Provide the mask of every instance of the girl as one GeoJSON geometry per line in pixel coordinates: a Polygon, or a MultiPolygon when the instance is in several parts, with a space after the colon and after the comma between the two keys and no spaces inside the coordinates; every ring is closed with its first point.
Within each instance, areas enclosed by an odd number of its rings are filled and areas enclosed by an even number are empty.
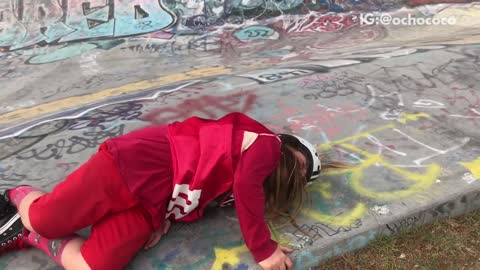
{"type": "Polygon", "coordinates": [[[142,247],[146,249],[153,247],[168,230],[171,221],[190,222],[202,217],[205,207],[214,200],[222,207],[234,198],[241,231],[246,244],[255,259],[263,269],[291,269],[292,263],[287,255],[291,250],[278,244],[271,239],[266,219],[288,215],[298,212],[305,198],[305,185],[319,175],[321,167],[320,161],[313,145],[302,139],[291,135],[276,135],[258,122],[241,113],[231,113],[218,120],[211,120],[194,117],[164,126],[148,127],[105,141],[91,158],[48,193],[30,186],[20,186],[6,191],[0,201],[0,252],[30,246],[39,248],[67,270],[103,270],[122,269],[142,247]],[[74,232],[91,225],[91,234],[86,240],[74,232]]]}

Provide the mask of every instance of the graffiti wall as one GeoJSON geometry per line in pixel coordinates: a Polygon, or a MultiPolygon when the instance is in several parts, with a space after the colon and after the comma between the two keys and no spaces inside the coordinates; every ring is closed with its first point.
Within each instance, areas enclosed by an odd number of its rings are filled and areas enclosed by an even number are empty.
{"type": "MultiPolygon", "coordinates": [[[[0,2],[0,189],[27,184],[50,190],[89,158],[105,140],[145,126],[165,124],[192,116],[218,118],[232,111],[243,112],[259,120],[274,132],[298,134],[313,142],[325,156],[322,162],[337,160],[351,164],[348,168],[325,171],[317,182],[307,188],[311,198],[302,210],[296,226],[286,223],[270,224],[272,237],[277,241],[294,249],[292,256],[296,269],[308,269],[331,257],[364,247],[379,235],[392,234],[430,222],[434,219],[461,214],[480,207],[480,145],[478,141],[480,120],[480,30],[480,9],[475,2],[441,1],[440,5],[423,6],[429,1],[308,1],[284,0],[200,1],[194,0],[136,1],[12,1],[0,2]],[[360,17],[375,11],[398,18],[455,19],[454,25],[398,25],[379,23],[365,25],[360,17]]],[[[255,264],[242,239],[234,208],[208,208],[204,220],[194,223],[174,224],[169,234],[154,249],[140,252],[128,269],[255,269],[255,264]]],[[[54,262],[34,249],[0,256],[0,269],[54,269],[54,262]]]]}
{"type": "MultiPolygon", "coordinates": [[[[118,38],[135,36],[151,33],[153,37],[170,38],[176,35],[207,32],[212,29],[230,25],[238,25],[243,23],[277,17],[283,15],[293,15],[324,14],[331,12],[342,14],[353,12],[391,11],[406,6],[413,6],[425,4],[450,3],[467,3],[472,1],[468,0],[454,1],[445,0],[425,1],[390,1],[386,0],[368,1],[343,0],[339,1],[323,0],[317,1],[287,0],[261,0],[245,1],[231,0],[227,1],[187,0],[150,0],[120,1],[115,0],[101,1],[86,1],[28,0],[22,1],[8,0],[0,2],[0,47],[12,51],[36,46],[55,45],[75,42],[118,38]]],[[[292,31],[297,31],[304,28],[327,27],[326,21],[332,22],[330,27],[341,27],[349,19],[335,17],[318,19],[311,15],[292,31]]],[[[252,30],[242,33],[247,38],[256,38],[269,34],[261,31],[252,30]]],[[[75,51],[89,49],[92,45],[76,48],[75,51]]],[[[61,54],[70,54],[68,49],[61,54]]]]}

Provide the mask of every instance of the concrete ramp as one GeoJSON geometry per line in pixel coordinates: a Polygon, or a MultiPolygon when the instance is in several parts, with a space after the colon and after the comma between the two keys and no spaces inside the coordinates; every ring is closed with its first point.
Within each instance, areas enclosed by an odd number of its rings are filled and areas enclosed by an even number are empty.
{"type": "MultiPolygon", "coordinates": [[[[437,0],[381,1],[254,1],[128,1],[29,1],[10,1],[0,2],[0,189],[28,183],[49,190],[90,157],[104,140],[144,126],[163,124],[193,116],[216,118],[233,111],[244,112],[261,121],[274,131],[292,133],[306,137],[333,158],[355,164],[350,168],[325,172],[317,183],[309,187],[311,203],[305,206],[298,221],[299,228],[286,224],[272,225],[272,235],[277,241],[296,249],[292,256],[296,269],[306,269],[319,265],[326,259],[364,247],[376,237],[419,226],[439,218],[458,215],[480,207],[480,9],[476,3],[447,3],[437,0]]],[[[243,242],[234,209],[211,209],[202,221],[189,224],[175,224],[168,235],[152,250],[140,253],[127,269],[256,269],[256,265],[243,242]]],[[[45,254],[33,249],[0,257],[0,269],[59,269],[45,254]]]]}

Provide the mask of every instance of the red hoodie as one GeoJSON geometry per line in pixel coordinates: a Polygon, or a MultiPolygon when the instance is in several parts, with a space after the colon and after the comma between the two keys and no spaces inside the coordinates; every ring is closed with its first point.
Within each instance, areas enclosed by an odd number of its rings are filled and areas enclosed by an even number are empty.
{"type": "Polygon", "coordinates": [[[274,251],[277,245],[270,237],[270,233],[264,219],[264,202],[263,183],[266,177],[271,174],[278,164],[281,154],[280,149],[281,143],[273,133],[258,122],[241,113],[231,113],[217,120],[211,120],[193,117],[181,122],[175,122],[168,125],[168,137],[165,127],[150,127],[108,140],[109,149],[118,161],[120,170],[131,190],[142,201],[153,217],[154,227],[158,227],[162,220],[162,214],[168,219],[184,222],[194,221],[203,216],[204,209],[211,201],[228,192],[233,192],[241,230],[246,244],[258,262],[268,258],[274,251]],[[242,143],[245,131],[266,135],[257,137],[248,149],[242,152],[242,143]],[[165,203],[159,194],[170,194],[169,202],[165,203]],[[167,174],[171,182],[162,184],[167,174]],[[171,153],[171,160],[165,161],[165,156],[171,153]],[[167,170],[173,171],[173,176],[167,170]],[[170,151],[166,148],[169,143],[170,151]],[[156,209],[152,211],[154,205],[156,209]]]}

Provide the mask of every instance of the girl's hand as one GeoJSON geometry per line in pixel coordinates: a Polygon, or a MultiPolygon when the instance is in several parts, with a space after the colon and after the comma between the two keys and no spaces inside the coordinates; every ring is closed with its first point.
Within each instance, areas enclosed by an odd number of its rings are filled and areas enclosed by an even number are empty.
{"type": "Polygon", "coordinates": [[[150,238],[147,242],[144,247],[145,250],[149,249],[157,244],[163,235],[167,234],[168,231],[171,225],[171,223],[169,220],[165,220],[165,221],[162,228],[161,226],[157,231],[153,232],[150,238]]]}
{"type": "Polygon", "coordinates": [[[278,246],[274,253],[268,258],[260,262],[259,265],[265,270],[287,270],[292,268],[292,263],[291,259],[284,253],[291,253],[293,250],[289,248],[278,245],[278,246]]]}

